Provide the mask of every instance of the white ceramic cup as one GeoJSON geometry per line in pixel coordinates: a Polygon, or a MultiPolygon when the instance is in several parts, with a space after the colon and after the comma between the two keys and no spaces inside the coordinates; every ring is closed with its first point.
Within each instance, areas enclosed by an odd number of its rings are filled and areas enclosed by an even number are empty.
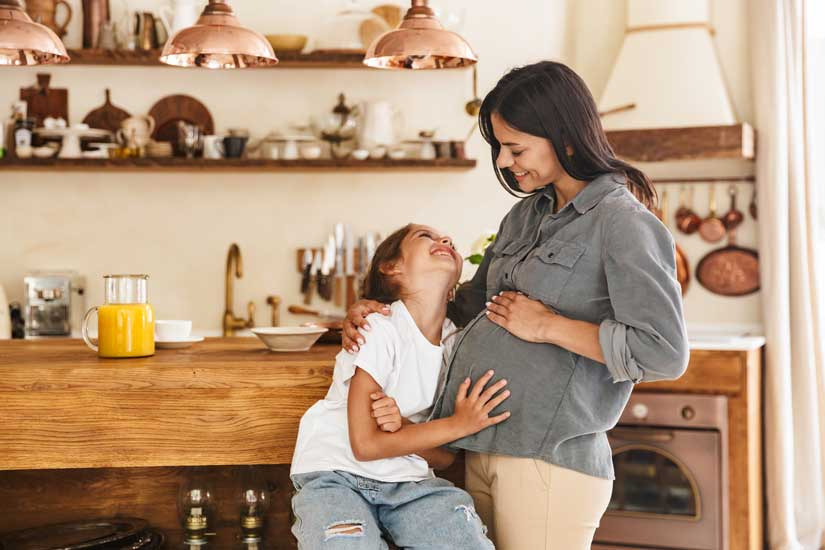
{"type": "Polygon", "coordinates": [[[190,337],[192,325],[192,320],[155,320],[155,335],[156,339],[163,341],[180,340],[190,337]]]}
{"type": "Polygon", "coordinates": [[[213,159],[218,159],[223,158],[224,154],[222,141],[224,136],[212,135],[203,136],[203,152],[204,158],[213,159]]]}

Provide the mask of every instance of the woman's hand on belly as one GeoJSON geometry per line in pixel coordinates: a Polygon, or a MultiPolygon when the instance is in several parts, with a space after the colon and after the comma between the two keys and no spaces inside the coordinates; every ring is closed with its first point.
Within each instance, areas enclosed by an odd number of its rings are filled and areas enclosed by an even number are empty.
{"type": "Polygon", "coordinates": [[[540,301],[531,299],[519,292],[505,291],[491,298],[492,302],[488,302],[486,314],[490,321],[502,327],[515,336],[528,342],[545,343],[549,341],[546,337],[549,325],[553,323],[554,318],[561,317],[540,301]]]}
{"type": "Polygon", "coordinates": [[[531,299],[518,292],[506,291],[492,297],[492,301],[487,304],[487,317],[495,324],[500,326],[518,338],[529,342],[554,344],[578,355],[584,356],[600,363],[606,363],[599,339],[599,325],[585,321],[570,319],[556,313],[539,301],[531,299]]]}

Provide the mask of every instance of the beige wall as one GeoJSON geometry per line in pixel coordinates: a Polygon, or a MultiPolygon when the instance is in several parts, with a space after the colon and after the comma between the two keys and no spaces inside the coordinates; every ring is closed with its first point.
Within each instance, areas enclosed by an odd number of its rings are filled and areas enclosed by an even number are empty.
{"type": "MultiPolygon", "coordinates": [[[[88,303],[98,303],[102,297],[102,274],[113,272],[149,272],[151,299],[160,318],[193,318],[196,328],[218,329],[223,305],[223,274],[226,250],[232,241],[240,244],[246,274],[236,285],[236,309],[250,299],[258,305],[257,324],[268,324],[266,294],[281,294],[286,305],[299,299],[294,249],[321,242],[337,220],[349,223],[358,234],[372,229],[386,233],[410,219],[431,224],[452,234],[463,253],[482,230],[495,227],[513,202],[498,186],[490,168],[488,149],[476,132],[468,145],[468,154],[479,159],[479,167],[466,172],[312,173],[114,173],[0,172],[0,281],[11,299],[22,299],[22,276],[31,268],[74,268],[89,279],[88,303]]],[[[386,98],[403,106],[410,133],[435,126],[443,138],[461,138],[472,125],[462,108],[471,91],[470,72],[416,73],[328,70],[278,70],[255,72],[214,72],[151,68],[52,67],[53,85],[70,89],[70,118],[76,122],[101,103],[103,87],[111,87],[115,103],[133,112],[145,112],[160,96],[188,92],[209,106],[218,130],[245,125],[257,136],[330,108],[340,90],[353,99],[386,98]]],[[[624,3],[602,0],[521,0],[508,4],[451,0],[447,5],[468,10],[462,31],[481,57],[479,90],[488,90],[507,68],[545,58],[564,59],[582,74],[597,94],[603,88],[623,33],[624,3]]],[[[744,10],[745,0],[718,3],[716,22],[723,66],[739,116],[751,121],[744,10]]],[[[234,3],[240,19],[263,32],[311,32],[331,2],[289,2],[285,0],[239,0],[234,3]]],[[[714,297],[695,284],[685,299],[690,322],[758,322],[756,298],[731,300],[714,297]]],[[[4,111],[22,87],[34,82],[35,69],[13,69],[0,72],[0,106],[4,111]]],[[[749,169],[746,165],[702,165],[652,167],[653,173],[709,174],[749,169]]],[[[711,248],[694,237],[682,241],[693,261],[711,248]]],[[[79,42],[79,18],[66,41],[71,48],[79,42]]],[[[746,226],[740,241],[753,245],[754,235],[746,226]]]]}

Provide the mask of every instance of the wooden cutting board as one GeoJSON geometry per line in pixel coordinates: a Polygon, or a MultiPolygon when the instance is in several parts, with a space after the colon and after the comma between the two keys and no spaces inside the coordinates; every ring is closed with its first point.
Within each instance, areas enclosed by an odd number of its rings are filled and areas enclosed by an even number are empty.
{"type": "Polygon", "coordinates": [[[128,112],[112,104],[110,97],[110,89],[105,88],[105,103],[101,106],[89,112],[83,120],[84,123],[88,124],[90,128],[94,128],[108,130],[114,133],[120,129],[122,121],[131,116],[128,112]]]}
{"type": "Polygon", "coordinates": [[[153,105],[148,114],[154,119],[156,124],[152,136],[153,140],[171,142],[175,147],[178,137],[177,122],[182,121],[199,126],[205,135],[214,134],[214,124],[211,114],[205,105],[193,97],[186,95],[178,94],[164,97],[153,105]]]}
{"type": "Polygon", "coordinates": [[[46,117],[63,118],[69,124],[68,109],[68,89],[49,87],[51,75],[47,73],[37,73],[37,85],[20,89],[20,99],[27,102],[28,117],[36,119],[36,127],[43,127],[43,121],[46,117]]]}

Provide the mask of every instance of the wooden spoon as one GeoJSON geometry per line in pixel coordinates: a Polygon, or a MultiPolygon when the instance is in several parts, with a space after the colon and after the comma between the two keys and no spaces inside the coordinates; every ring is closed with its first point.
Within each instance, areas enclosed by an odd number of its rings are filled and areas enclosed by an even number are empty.
{"type": "MultiPolygon", "coordinates": [[[[676,261],[677,279],[681,287],[681,292],[684,297],[690,282],[690,266],[686,255],[678,243],[675,243],[675,255],[676,261]]],[[[661,197],[660,210],[661,213],[660,218],[665,226],[669,230],[667,221],[668,211],[667,190],[663,190],[661,197]]]]}
{"type": "Polygon", "coordinates": [[[708,216],[701,223],[699,227],[699,235],[706,241],[712,243],[718,242],[724,238],[726,231],[724,224],[716,215],[716,207],[715,184],[711,184],[709,193],[710,197],[710,211],[708,216]]]}
{"type": "Polygon", "coordinates": [[[751,201],[749,207],[749,212],[753,219],[757,219],[757,204],[756,200],[757,194],[756,188],[754,183],[754,186],[751,201]]]}

